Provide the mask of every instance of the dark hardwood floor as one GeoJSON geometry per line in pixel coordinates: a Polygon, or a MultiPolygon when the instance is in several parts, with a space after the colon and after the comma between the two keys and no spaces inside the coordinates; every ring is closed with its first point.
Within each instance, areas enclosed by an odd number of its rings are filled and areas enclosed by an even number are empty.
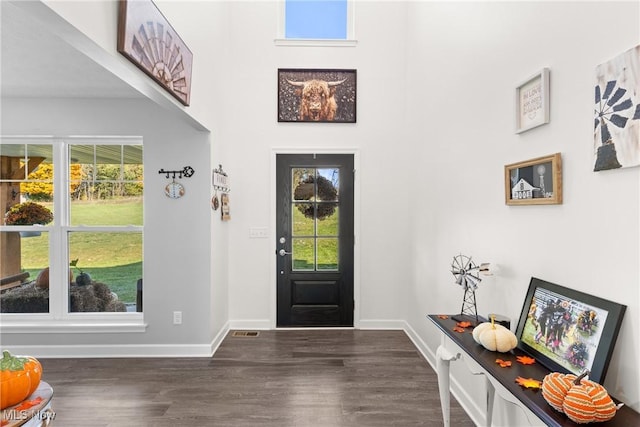
{"type": "MultiPolygon", "coordinates": [[[[43,379],[54,387],[53,408],[57,416],[52,426],[69,427],[116,427],[242,426],[372,426],[442,426],[436,375],[403,331],[321,330],[294,330],[260,331],[258,337],[226,337],[213,358],[59,359],[42,359],[43,379]]],[[[473,426],[472,422],[452,396],[451,425],[458,427],[473,426]]]]}

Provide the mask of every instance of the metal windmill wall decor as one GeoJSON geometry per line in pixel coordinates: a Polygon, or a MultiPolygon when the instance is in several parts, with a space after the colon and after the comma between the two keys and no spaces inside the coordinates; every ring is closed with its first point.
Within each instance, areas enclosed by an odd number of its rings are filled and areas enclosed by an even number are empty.
{"type": "Polygon", "coordinates": [[[475,291],[481,281],[480,273],[488,273],[489,267],[488,263],[475,264],[470,256],[460,254],[453,257],[451,267],[451,271],[456,280],[456,284],[460,286],[464,289],[464,294],[460,314],[452,317],[455,321],[468,321],[470,316],[475,321],[475,325],[479,323],[476,304],[475,291]]]}

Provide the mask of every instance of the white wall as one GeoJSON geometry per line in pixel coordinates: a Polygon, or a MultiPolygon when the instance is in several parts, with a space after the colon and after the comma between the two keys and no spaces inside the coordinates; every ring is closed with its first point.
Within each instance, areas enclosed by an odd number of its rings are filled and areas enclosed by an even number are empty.
{"type": "MultiPolygon", "coordinates": [[[[594,67],[638,43],[638,4],[630,2],[356,2],[356,47],[275,47],[277,2],[159,2],[162,10],[194,52],[194,94],[189,113],[212,129],[212,164],[222,163],[232,178],[231,222],[224,224],[202,213],[210,177],[196,174],[192,179],[203,199],[188,205],[199,213],[195,232],[192,221],[179,229],[207,246],[198,231],[212,227],[211,250],[188,252],[204,262],[204,252],[213,256],[211,271],[187,271],[188,278],[211,276],[209,308],[219,308],[208,318],[198,302],[193,315],[217,333],[227,319],[233,325],[272,326],[272,267],[275,245],[271,161],[274,149],[351,149],[359,158],[357,212],[360,234],[356,238],[360,256],[358,318],[359,326],[405,324],[428,355],[432,354],[440,341],[426,314],[457,311],[462,294],[453,283],[448,269],[453,255],[461,252],[498,265],[499,274],[483,282],[477,295],[480,312],[496,311],[517,318],[531,275],[629,305],[605,386],[638,410],[640,376],[636,362],[639,342],[639,168],[593,173],[591,138],[594,67]],[[358,69],[358,123],[345,125],[276,123],[276,69],[289,67],[358,69]],[[555,152],[563,152],[564,204],[557,206],[508,207],[504,205],[503,165],[555,152]],[[518,136],[514,132],[514,93],[516,85],[546,65],[551,68],[551,123],[518,136]],[[248,239],[249,227],[270,227],[271,239],[248,239]],[[394,175],[394,180],[383,179],[383,173],[394,175]]],[[[179,147],[160,133],[155,166],[182,159],[201,165],[204,140],[170,121],[166,125],[187,136],[179,147]]],[[[54,1],[57,10],[112,52],[112,27],[95,17],[90,6],[54,1]]],[[[155,325],[147,334],[155,340],[168,330],[167,342],[186,343],[184,336],[172,333],[165,296],[157,296],[158,314],[149,313],[155,325]]],[[[465,385],[467,394],[461,396],[473,416],[477,416],[482,386],[462,369],[454,370],[455,382],[465,385]]],[[[164,262],[159,246],[146,254],[151,262],[164,262]]],[[[132,337],[108,336],[106,342],[128,342],[132,337]]],[[[151,222],[158,224],[170,214],[161,210],[151,222]]],[[[85,342],[93,337],[64,337],[71,342],[85,342]]],[[[190,337],[200,343],[205,337],[194,331],[190,337]]],[[[160,265],[159,276],[175,278],[160,265]]],[[[14,337],[22,343],[32,342],[33,337],[14,337]]],[[[153,227],[146,234],[161,233],[153,227]]]]}
{"type": "Polygon", "coordinates": [[[41,134],[58,136],[71,135],[138,135],[143,137],[145,169],[144,232],[144,321],[149,325],[145,333],[115,334],[3,334],[3,346],[10,347],[32,345],[34,354],[52,354],[43,350],[43,346],[78,346],[84,348],[109,344],[120,348],[111,352],[118,354],[207,354],[213,339],[213,334],[224,327],[216,311],[226,316],[226,299],[212,305],[212,294],[220,292],[221,285],[211,279],[211,266],[226,270],[226,265],[221,265],[211,258],[210,244],[212,232],[210,201],[210,147],[209,134],[195,130],[153,103],[144,100],[38,99],[6,99],[2,100],[2,130],[5,135],[41,134]],[[157,171],[180,169],[188,165],[195,169],[193,177],[183,180],[186,190],[185,196],[178,200],[168,199],[162,191],[168,180],[157,171]],[[183,324],[179,326],[172,324],[172,311],[183,311],[183,324]]]}
{"type": "MultiPolygon", "coordinates": [[[[409,21],[409,81],[412,88],[407,94],[409,124],[424,120],[427,133],[414,126],[407,144],[415,148],[413,192],[425,192],[408,213],[416,232],[412,240],[414,275],[409,295],[408,322],[432,352],[439,345],[437,330],[423,319],[426,313],[456,312],[460,306],[463,291],[455,285],[448,270],[453,254],[464,253],[499,266],[498,275],[484,280],[476,294],[481,315],[496,312],[509,316],[516,324],[531,275],[628,306],[605,384],[606,388],[637,410],[640,406],[638,355],[640,330],[639,257],[639,168],[593,173],[593,88],[595,81],[595,67],[638,44],[640,24],[638,2],[487,2],[459,3],[414,2],[410,5],[409,21]],[[504,199],[503,165],[561,151],[563,159],[564,203],[557,206],[505,206],[504,199]],[[551,67],[551,123],[519,135],[515,134],[515,87],[543,67],[551,67]],[[606,38],[597,30],[606,26],[606,38]]],[[[482,396],[472,378],[463,369],[454,376],[470,396],[482,396]]],[[[481,407],[481,398],[471,400],[481,407]]]]}

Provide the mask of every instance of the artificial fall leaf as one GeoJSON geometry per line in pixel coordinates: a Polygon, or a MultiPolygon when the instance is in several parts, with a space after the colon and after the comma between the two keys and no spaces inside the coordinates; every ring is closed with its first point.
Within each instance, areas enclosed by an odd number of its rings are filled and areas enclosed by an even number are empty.
{"type": "Polygon", "coordinates": [[[524,365],[530,365],[535,363],[535,359],[527,356],[517,356],[516,358],[518,362],[524,365]]]}
{"type": "Polygon", "coordinates": [[[508,367],[509,367],[513,364],[512,363],[511,361],[505,361],[501,359],[496,359],[495,363],[499,364],[499,366],[503,368],[508,367]]]}
{"type": "Polygon", "coordinates": [[[538,389],[541,388],[542,383],[541,381],[530,378],[526,379],[522,377],[518,376],[515,380],[516,383],[526,388],[538,389]]]}
{"type": "Polygon", "coordinates": [[[453,331],[463,333],[461,332],[465,332],[465,329],[463,328],[458,327],[455,327],[454,326],[453,331]]]}
{"type": "Polygon", "coordinates": [[[457,326],[461,328],[467,328],[471,326],[471,322],[467,321],[457,322],[457,326]]]}
{"type": "Polygon", "coordinates": [[[44,400],[41,396],[31,400],[27,400],[23,401],[20,405],[14,408],[14,410],[19,411],[23,411],[28,409],[39,404],[40,403],[44,400]]]}
{"type": "Polygon", "coordinates": [[[444,319],[448,319],[449,316],[445,315],[438,315],[437,317],[444,320],[444,319]]]}

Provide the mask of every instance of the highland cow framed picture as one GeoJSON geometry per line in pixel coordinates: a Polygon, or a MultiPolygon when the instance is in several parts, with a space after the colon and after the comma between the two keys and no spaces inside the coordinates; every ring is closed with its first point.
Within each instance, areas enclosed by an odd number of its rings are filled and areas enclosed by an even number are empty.
{"type": "Polygon", "coordinates": [[[117,45],[117,50],[184,105],[188,106],[190,102],[191,80],[193,55],[174,29],[151,0],[120,0],[119,7],[117,45]]]}
{"type": "Polygon", "coordinates": [[[504,169],[505,175],[505,203],[508,205],[525,205],[558,204],[562,204],[562,170],[561,153],[556,153],[551,155],[541,157],[521,162],[506,165],[504,169]]]}
{"type": "Polygon", "coordinates": [[[356,94],[357,72],[353,69],[278,69],[278,122],[314,122],[337,123],[356,123],[356,94]]]}
{"type": "Polygon", "coordinates": [[[536,278],[532,276],[516,330],[519,348],[532,356],[550,370],[579,375],[586,370],[590,372],[588,378],[601,384],[604,380],[626,308],[626,306],[536,278]]]}

